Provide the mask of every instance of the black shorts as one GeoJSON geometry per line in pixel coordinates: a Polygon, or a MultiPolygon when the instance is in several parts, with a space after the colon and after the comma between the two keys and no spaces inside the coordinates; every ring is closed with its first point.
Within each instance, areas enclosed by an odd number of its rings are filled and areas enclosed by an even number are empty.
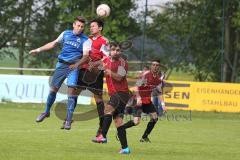
{"type": "Polygon", "coordinates": [[[133,108],[132,113],[134,117],[141,117],[142,112],[147,114],[157,112],[156,108],[155,107],[152,103],[148,104],[144,104],[141,106],[137,106],[133,108]]]}
{"type": "Polygon", "coordinates": [[[110,97],[110,99],[108,103],[108,104],[112,106],[115,110],[113,114],[113,118],[116,118],[118,115],[118,117],[122,117],[123,118],[124,113],[126,105],[130,98],[130,93],[128,92],[118,92],[116,93],[110,97]]]}
{"type": "Polygon", "coordinates": [[[85,90],[83,89],[87,89],[96,95],[102,95],[103,93],[103,85],[104,71],[102,70],[98,70],[90,71],[86,69],[80,69],[78,79],[78,83],[77,83],[79,88],[85,90]]]}

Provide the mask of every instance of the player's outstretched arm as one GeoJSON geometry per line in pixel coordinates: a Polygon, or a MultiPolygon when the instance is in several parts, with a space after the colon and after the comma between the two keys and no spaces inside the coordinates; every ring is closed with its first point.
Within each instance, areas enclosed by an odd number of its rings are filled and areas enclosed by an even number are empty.
{"type": "Polygon", "coordinates": [[[40,47],[36,49],[31,50],[29,53],[30,54],[35,55],[43,51],[45,51],[49,50],[53,48],[57,45],[58,41],[56,40],[53,41],[48,43],[43,46],[40,47]]]}
{"type": "Polygon", "coordinates": [[[46,51],[51,49],[55,47],[58,43],[62,43],[63,42],[63,38],[64,32],[62,32],[58,37],[58,38],[53,41],[48,43],[43,46],[36,49],[31,50],[29,53],[30,54],[35,55],[43,51],[46,51]]]}

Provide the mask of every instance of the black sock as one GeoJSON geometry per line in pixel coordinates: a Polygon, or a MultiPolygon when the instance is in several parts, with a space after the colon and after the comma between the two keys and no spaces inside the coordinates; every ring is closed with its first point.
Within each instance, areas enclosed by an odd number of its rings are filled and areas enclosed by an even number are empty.
{"type": "Polygon", "coordinates": [[[129,121],[122,126],[126,129],[129,128],[133,126],[135,126],[134,122],[135,121],[131,120],[129,121]]]}
{"type": "Polygon", "coordinates": [[[97,108],[99,119],[99,129],[102,129],[104,117],[104,102],[102,101],[97,103],[97,108]]]}
{"type": "Polygon", "coordinates": [[[105,139],[106,137],[106,136],[112,121],[112,115],[108,114],[106,115],[104,115],[104,117],[102,129],[102,134],[105,139]]]}
{"type": "Polygon", "coordinates": [[[117,128],[118,133],[118,137],[120,141],[122,148],[123,149],[128,147],[126,133],[125,127],[123,126],[121,126],[117,128]]]}
{"type": "Polygon", "coordinates": [[[155,120],[151,119],[153,120],[149,120],[151,121],[149,122],[145,131],[142,137],[143,138],[147,138],[148,136],[151,132],[155,125],[157,121],[157,119],[155,120]]]}

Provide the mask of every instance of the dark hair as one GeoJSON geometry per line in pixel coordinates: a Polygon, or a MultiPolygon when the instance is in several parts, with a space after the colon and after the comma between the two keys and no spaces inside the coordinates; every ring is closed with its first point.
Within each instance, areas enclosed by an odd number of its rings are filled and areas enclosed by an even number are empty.
{"type": "Polygon", "coordinates": [[[109,44],[110,48],[113,47],[119,47],[120,49],[120,44],[116,42],[110,42],[109,44]]]}
{"type": "Polygon", "coordinates": [[[143,68],[149,69],[151,68],[147,65],[144,65],[143,68]]]}
{"type": "Polygon", "coordinates": [[[97,18],[92,20],[91,19],[90,24],[94,22],[96,22],[98,26],[98,27],[102,27],[102,29],[103,31],[104,23],[101,19],[97,18]]]}
{"type": "Polygon", "coordinates": [[[84,23],[87,21],[83,18],[84,17],[78,16],[76,17],[74,22],[78,21],[84,23]]]}
{"type": "Polygon", "coordinates": [[[160,64],[160,60],[158,59],[154,59],[150,61],[152,62],[156,62],[160,64]]]}

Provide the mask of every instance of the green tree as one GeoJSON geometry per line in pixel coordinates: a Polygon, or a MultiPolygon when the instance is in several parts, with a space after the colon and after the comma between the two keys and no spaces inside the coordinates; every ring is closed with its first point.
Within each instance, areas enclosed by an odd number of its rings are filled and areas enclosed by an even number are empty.
{"type": "Polygon", "coordinates": [[[16,14],[19,10],[15,7],[17,3],[17,2],[13,0],[8,0],[10,1],[0,1],[0,38],[1,36],[0,43],[0,49],[1,55],[0,53],[0,58],[2,58],[7,54],[9,55],[13,58],[15,58],[13,54],[9,49],[9,45],[10,46],[16,43],[16,41],[14,41],[15,34],[17,33],[20,27],[16,14]]]}
{"type": "MultiPolygon", "coordinates": [[[[36,48],[56,39],[59,34],[63,31],[63,25],[59,17],[60,11],[59,2],[56,0],[53,0],[49,1],[41,2],[45,5],[37,6],[37,10],[35,11],[34,18],[32,25],[31,33],[28,39],[29,47],[28,45],[28,50],[35,48],[36,48]]],[[[45,67],[54,68],[54,67],[56,60],[57,55],[60,51],[59,47],[41,54],[39,54],[36,56],[28,56],[28,66],[31,67],[45,67]]]]}
{"type": "MultiPolygon", "coordinates": [[[[190,0],[186,1],[177,1],[169,4],[163,13],[153,16],[154,21],[150,26],[148,33],[149,36],[155,39],[165,47],[165,58],[172,68],[175,67],[185,70],[193,74],[196,80],[201,81],[209,80],[214,81],[221,81],[221,63],[222,19],[222,5],[221,1],[195,0],[190,0]]],[[[227,44],[231,44],[231,51],[235,50],[236,46],[236,40],[232,34],[228,37],[228,32],[234,33],[236,28],[232,22],[239,7],[238,0],[234,0],[224,6],[226,14],[225,21],[225,53],[224,62],[225,70],[224,74],[226,78],[222,81],[236,81],[236,75],[235,80],[231,79],[233,72],[230,66],[234,66],[233,63],[235,64],[235,68],[237,68],[237,62],[233,62],[234,52],[229,52],[228,49],[227,44]],[[227,14],[231,10],[231,17],[227,14]],[[228,18],[229,20],[229,28],[228,28],[227,23],[228,18]],[[227,28],[229,29],[232,31],[227,31],[227,28]]]]}
{"type": "MultiPolygon", "coordinates": [[[[48,67],[53,68],[55,63],[57,55],[60,51],[59,48],[35,56],[28,56],[28,52],[29,50],[40,46],[55,39],[60,33],[66,29],[71,29],[74,18],[79,15],[83,16],[88,20],[97,17],[95,11],[97,6],[102,3],[105,3],[109,5],[111,9],[111,13],[109,17],[104,18],[105,25],[103,34],[111,41],[117,41],[119,42],[131,39],[131,38],[140,33],[139,26],[134,19],[129,16],[130,11],[135,7],[134,1],[129,0],[123,1],[112,0],[108,1],[93,0],[89,1],[81,0],[29,0],[16,1],[12,0],[2,1],[0,3],[1,10],[0,15],[1,20],[0,33],[2,38],[0,42],[0,49],[6,49],[6,47],[10,47],[17,48],[19,65],[20,69],[25,66],[32,67],[48,67]]],[[[89,34],[89,27],[86,25],[86,34],[89,34]]],[[[14,55],[10,50],[9,54],[14,55]]],[[[24,74],[21,70],[19,73],[24,74]]]]}
{"type": "MultiPolygon", "coordinates": [[[[114,0],[108,1],[104,1],[94,0],[90,1],[68,0],[56,1],[52,0],[52,4],[56,4],[54,5],[46,6],[42,15],[38,15],[38,21],[36,21],[35,28],[33,31],[31,39],[29,40],[30,44],[30,48],[35,48],[49,41],[54,40],[60,33],[66,29],[71,29],[74,18],[79,15],[85,17],[88,21],[92,19],[97,17],[95,11],[97,6],[102,3],[105,3],[109,5],[111,9],[111,13],[110,16],[103,19],[105,23],[103,34],[111,41],[116,41],[121,42],[130,39],[136,35],[140,32],[139,26],[136,22],[136,20],[130,17],[129,14],[132,8],[134,8],[134,4],[131,0],[121,1],[114,0]]],[[[52,50],[45,54],[43,53],[35,57],[31,57],[29,66],[44,66],[53,68],[54,63],[52,62],[56,61],[56,56],[59,52],[59,50],[52,50]]],[[[86,34],[89,34],[89,27],[87,24],[85,31],[86,34]]]]}

